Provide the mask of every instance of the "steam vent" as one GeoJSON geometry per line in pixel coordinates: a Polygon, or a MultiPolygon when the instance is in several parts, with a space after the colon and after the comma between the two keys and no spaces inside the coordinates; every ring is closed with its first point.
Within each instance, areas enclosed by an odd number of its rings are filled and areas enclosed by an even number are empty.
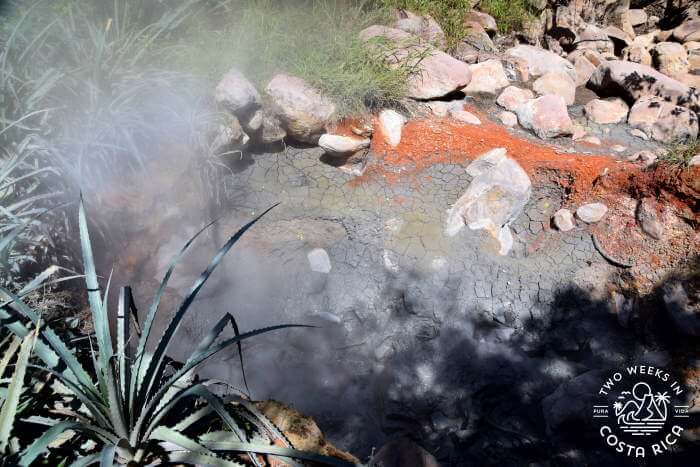
{"type": "Polygon", "coordinates": [[[0,466],[489,467],[698,467],[700,459],[700,0],[58,0],[33,2],[6,0],[0,8],[0,466]]]}

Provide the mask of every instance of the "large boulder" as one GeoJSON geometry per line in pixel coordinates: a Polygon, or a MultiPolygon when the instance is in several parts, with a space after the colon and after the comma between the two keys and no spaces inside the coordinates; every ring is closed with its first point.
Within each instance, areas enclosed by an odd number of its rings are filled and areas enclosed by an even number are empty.
{"type": "Polygon", "coordinates": [[[576,71],[572,63],[556,54],[538,47],[527,45],[519,45],[506,51],[506,55],[516,57],[524,60],[527,64],[530,75],[534,77],[538,77],[552,71],[560,71],[568,74],[571,79],[575,81],[577,78],[576,71]]]}
{"type": "Polygon", "coordinates": [[[406,10],[401,9],[396,11],[397,20],[394,24],[394,27],[414,35],[426,41],[439,49],[444,50],[446,46],[446,37],[444,32],[435,19],[429,15],[421,16],[406,10]]]}
{"type": "Polygon", "coordinates": [[[695,18],[697,19],[692,19],[685,22],[673,30],[673,38],[681,42],[700,41],[700,18],[695,18]]]}
{"type": "Polygon", "coordinates": [[[508,86],[509,82],[502,64],[499,60],[491,59],[470,66],[471,76],[471,81],[468,86],[462,90],[468,94],[476,94],[480,93],[489,94],[495,94],[501,89],[508,86]]]}
{"type": "Polygon", "coordinates": [[[614,60],[602,63],[591,77],[587,86],[602,97],[621,97],[630,104],[643,97],[659,97],[665,99],[674,104],[686,107],[696,111],[700,110],[700,97],[697,92],[686,85],[655,70],[648,66],[624,61],[614,60]]]}
{"type": "Polygon", "coordinates": [[[577,76],[576,86],[585,86],[588,81],[595,71],[596,70],[596,66],[592,64],[590,60],[582,55],[576,58],[575,58],[573,62],[576,70],[577,76]]]}
{"type": "Polygon", "coordinates": [[[407,95],[412,98],[426,100],[443,97],[453,92],[461,90],[470,83],[471,77],[469,65],[443,52],[428,46],[415,45],[415,36],[400,30],[376,25],[363,30],[360,34],[361,39],[374,47],[380,47],[384,52],[388,62],[394,66],[415,66],[415,72],[409,77],[407,85],[407,95]]]}
{"type": "Polygon", "coordinates": [[[577,44],[576,46],[577,50],[592,50],[599,53],[610,54],[614,53],[614,45],[612,41],[602,29],[592,24],[586,24],[585,27],[578,32],[577,44]]]}
{"type": "Polygon", "coordinates": [[[482,26],[485,31],[491,35],[495,35],[498,31],[496,20],[488,14],[475,10],[470,10],[465,14],[464,19],[464,23],[467,24],[475,22],[482,26]]]}
{"type": "Polygon", "coordinates": [[[573,123],[568,113],[565,100],[561,96],[551,95],[547,95],[534,99],[530,100],[517,107],[516,112],[520,125],[527,129],[531,130],[539,137],[543,139],[572,134],[574,127],[573,123]]]}
{"type": "Polygon", "coordinates": [[[551,94],[561,96],[565,101],[567,106],[573,105],[575,101],[576,91],[576,82],[566,73],[559,71],[553,71],[544,74],[533,83],[533,89],[539,96],[551,94]]]}
{"type": "Polygon", "coordinates": [[[629,108],[625,102],[618,98],[604,100],[596,99],[589,101],[584,108],[584,111],[589,120],[599,124],[615,124],[626,120],[629,110],[629,108]]]}
{"type": "Polygon", "coordinates": [[[325,130],[325,126],[331,121],[336,109],[332,102],[300,78],[284,74],[277,74],[269,83],[266,88],[266,92],[270,99],[275,113],[279,117],[289,136],[298,141],[311,144],[316,144],[320,136],[325,130]]]}
{"type": "Polygon", "coordinates": [[[466,224],[471,230],[487,230],[500,244],[499,254],[505,255],[511,250],[513,240],[509,225],[513,221],[521,214],[531,195],[531,182],[527,174],[515,160],[507,157],[505,149],[499,148],[482,155],[467,167],[467,173],[473,177],[468,188],[448,212],[446,227],[446,233],[450,236],[456,235],[466,224]]]}
{"type": "Polygon", "coordinates": [[[216,87],[215,92],[215,99],[218,104],[234,115],[241,116],[252,111],[261,105],[261,99],[260,95],[253,84],[238,70],[234,68],[226,73],[216,87]]]}
{"type": "Polygon", "coordinates": [[[666,143],[670,143],[681,140],[688,140],[698,138],[698,118],[696,113],[686,108],[675,105],[659,98],[643,98],[633,105],[629,113],[628,122],[630,126],[641,130],[654,139],[666,143]]]}
{"type": "Polygon", "coordinates": [[[527,89],[519,88],[515,86],[509,86],[504,89],[497,99],[497,104],[508,110],[513,111],[522,104],[535,97],[533,92],[527,89]]]}
{"type": "Polygon", "coordinates": [[[688,55],[687,51],[683,45],[675,42],[662,42],[655,45],[651,52],[654,64],[661,73],[674,77],[688,72],[689,68],[688,55]]]}

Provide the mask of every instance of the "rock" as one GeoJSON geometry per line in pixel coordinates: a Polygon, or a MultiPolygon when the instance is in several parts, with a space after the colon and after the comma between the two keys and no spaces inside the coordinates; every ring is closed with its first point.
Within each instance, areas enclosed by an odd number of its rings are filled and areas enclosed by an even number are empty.
{"type": "Polygon", "coordinates": [[[533,83],[533,89],[539,96],[548,95],[557,95],[563,98],[567,106],[573,105],[575,101],[576,91],[576,82],[566,73],[559,71],[552,71],[544,74],[533,83]]]}
{"type": "Polygon", "coordinates": [[[481,125],[480,119],[473,114],[469,112],[462,109],[456,108],[452,108],[449,113],[451,117],[463,123],[474,125],[481,125]]]}
{"type": "Polygon", "coordinates": [[[300,142],[316,144],[325,127],[331,120],[335,112],[335,105],[328,99],[300,78],[278,73],[270,82],[266,88],[266,92],[270,99],[275,113],[280,119],[289,136],[300,142]]]}
{"type": "Polygon", "coordinates": [[[586,49],[601,53],[614,53],[614,45],[613,43],[603,29],[591,24],[587,24],[578,34],[578,38],[577,51],[586,50],[586,49]]]}
{"type": "Polygon", "coordinates": [[[572,140],[575,141],[579,140],[586,136],[587,132],[586,128],[582,126],[582,125],[578,123],[574,123],[574,127],[572,133],[572,140]]]}
{"type": "Polygon", "coordinates": [[[570,135],[573,131],[573,124],[568,114],[566,104],[562,96],[546,95],[535,99],[530,100],[517,107],[516,111],[520,125],[527,129],[531,130],[538,136],[543,139],[564,135],[570,135]]]}
{"type": "Polygon", "coordinates": [[[509,86],[503,90],[497,99],[497,104],[508,110],[513,111],[519,106],[529,100],[534,99],[534,93],[528,89],[524,89],[513,86],[509,86]]]}
{"type": "Polygon", "coordinates": [[[700,90],[700,75],[688,73],[683,73],[675,76],[677,80],[686,85],[697,90],[700,90]]]}
{"type": "Polygon", "coordinates": [[[645,166],[649,166],[653,165],[656,161],[657,155],[652,152],[647,150],[643,150],[638,152],[627,158],[627,160],[634,162],[639,161],[645,166]]]}
{"type": "Polygon", "coordinates": [[[475,10],[471,10],[466,13],[464,17],[464,23],[467,24],[474,22],[479,24],[485,31],[491,35],[495,35],[498,31],[496,20],[491,16],[485,13],[475,10]]]}
{"type": "Polygon", "coordinates": [[[601,203],[590,203],[581,206],[576,210],[576,214],[578,218],[587,223],[595,223],[599,221],[604,217],[608,210],[607,206],[601,203]]]}
{"type": "Polygon", "coordinates": [[[575,226],[575,222],[574,217],[570,210],[566,209],[560,209],[554,214],[553,221],[558,230],[565,232],[572,230],[575,226]]]}
{"type": "Polygon", "coordinates": [[[620,153],[624,152],[628,149],[627,147],[623,145],[616,144],[610,147],[615,152],[620,153]]]}
{"type": "Polygon", "coordinates": [[[467,94],[476,94],[480,93],[487,94],[496,94],[501,89],[509,85],[509,81],[505,74],[501,61],[492,59],[469,66],[471,73],[471,82],[462,90],[467,94]]]}
{"type": "Polygon", "coordinates": [[[650,198],[645,198],[640,201],[637,208],[636,215],[638,221],[643,232],[653,238],[659,241],[663,236],[664,228],[659,218],[658,207],[658,203],[650,198]]]}
{"type": "Polygon", "coordinates": [[[651,48],[656,42],[657,36],[658,35],[652,32],[647,34],[639,35],[635,37],[632,45],[637,45],[647,49],[651,48]]]}
{"type": "Polygon", "coordinates": [[[682,44],[671,42],[662,42],[655,45],[651,51],[653,62],[660,72],[673,77],[682,74],[687,73],[689,69],[688,54],[685,48],[682,44]]]}
{"type": "Polygon", "coordinates": [[[309,261],[309,265],[312,271],[316,272],[320,272],[324,274],[328,274],[331,270],[331,260],[326,251],[322,248],[313,248],[306,256],[309,261]]]}
{"type": "Polygon", "coordinates": [[[250,139],[248,135],[244,131],[239,121],[236,117],[232,117],[230,124],[226,126],[224,125],[219,125],[212,143],[212,151],[214,154],[218,154],[232,150],[241,149],[247,145],[250,139]]]}
{"type": "Polygon", "coordinates": [[[438,461],[427,451],[406,437],[402,437],[386,444],[376,453],[369,463],[369,467],[440,467],[438,461]]]}
{"type": "Polygon", "coordinates": [[[505,149],[499,148],[482,155],[467,167],[467,173],[473,177],[469,187],[448,212],[446,230],[447,235],[454,236],[466,225],[472,230],[485,229],[500,242],[500,255],[506,255],[512,246],[512,235],[508,225],[519,216],[531,195],[531,183],[529,177],[516,161],[507,157],[505,149]]]}
{"type": "Polygon", "coordinates": [[[318,145],[328,154],[336,156],[342,156],[351,154],[367,148],[370,146],[370,140],[365,138],[357,138],[346,136],[330,134],[324,134],[319,139],[318,145]]]}
{"type": "Polygon", "coordinates": [[[525,17],[517,33],[516,37],[521,40],[527,43],[527,44],[538,45],[545,31],[546,25],[547,12],[543,12],[539,17],[525,17]]]}
{"type": "Polygon", "coordinates": [[[576,70],[577,76],[576,86],[585,86],[588,81],[595,71],[596,67],[584,56],[580,56],[575,59],[574,64],[576,70]]]}
{"type": "Polygon", "coordinates": [[[700,74],[700,43],[696,43],[698,44],[698,48],[692,49],[688,49],[688,55],[689,73],[700,74]]]}
{"type": "Polygon", "coordinates": [[[626,120],[629,110],[629,108],[623,100],[618,98],[604,100],[596,99],[588,102],[584,108],[584,111],[588,119],[599,124],[615,124],[626,120]]]}
{"type": "Polygon", "coordinates": [[[401,140],[402,129],[406,122],[406,118],[402,115],[395,111],[390,109],[385,109],[379,115],[379,123],[381,131],[389,145],[393,147],[398,146],[401,140]]]}
{"type": "Polygon", "coordinates": [[[698,137],[698,115],[684,107],[677,106],[659,98],[645,98],[638,101],[631,108],[628,119],[628,123],[631,127],[642,130],[653,139],[666,143],[670,143],[682,140],[691,140],[698,137]]]}
{"type": "Polygon", "coordinates": [[[523,59],[527,64],[529,73],[534,77],[538,77],[553,71],[560,71],[568,74],[571,79],[575,81],[577,77],[575,68],[569,61],[553,53],[534,46],[526,45],[519,45],[506,51],[505,54],[511,56],[523,59]]]}
{"type": "Polygon", "coordinates": [[[613,42],[615,48],[616,54],[623,49],[623,48],[632,44],[634,40],[635,35],[633,31],[626,30],[613,25],[607,25],[603,30],[613,42]]]}
{"type": "Polygon", "coordinates": [[[452,51],[451,53],[453,57],[468,64],[473,64],[478,62],[480,51],[475,47],[469,43],[465,41],[461,41],[452,51]]]}
{"type": "Polygon", "coordinates": [[[444,32],[435,19],[429,15],[421,16],[406,10],[401,9],[396,11],[397,20],[394,24],[394,27],[419,37],[429,43],[441,50],[446,49],[446,37],[444,32]]]}
{"type": "Polygon", "coordinates": [[[234,115],[241,116],[245,113],[261,105],[261,96],[251,82],[237,69],[233,68],[226,73],[216,87],[215,92],[215,99],[218,104],[234,115]]]}
{"type": "Polygon", "coordinates": [[[265,145],[274,144],[283,141],[286,136],[286,132],[283,127],[281,121],[271,112],[263,111],[262,129],[256,136],[256,141],[265,145]]]}
{"type": "Polygon", "coordinates": [[[469,65],[446,54],[436,49],[412,46],[407,46],[406,42],[412,41],[416,37],[401,30],[375,25],[363,30],[360,34],[361,39],[375,47],[381,47],[389,63],[395,66],[405,63],[416,67],[415,73],[409,77],[407,85],[407,94],[410,98],[428,100],[443,97],[453,92],[461,90],[470,83],[471,77],[469,65]],[[418,59],[415,55],[416,50],[421,52],[422,58],[416,63],[418,59]],[[376,41],[381,37],[385,41],[376,41]],[[391,42],[388,47],[386,41],[391,42]]]}
{"type": "Polygon", "coordinates": [[[478,23],[473,22],[465,24],[464,35],[459,45],[465,45],[470,47],[470,48],[479,52],[496,52],[497,49],[491,38],[483,27],[478,23]]]}
{"type": "Polygon", "coordinates": [[[247,132],[251,133],[255,133],[261,130],[263,123],[264,117],[264,113],[262,109],[257,109],[248,120],[243,123],[243,127],[247,132]]]}
{"type": "Polygon", "coordinates": [[[695,282],[687,281],[673,280],[663,286],[663,298],[667,309],[678,331],[684,334],[697,337],[700,336],[700,290],[697,285],[697,279],[695,282]]]}
{"type": "Polygon", "coordinates": [[[673,38],[681,42],[700,41],[700,18],[695,18],[697,19],[692,19],[685,22],[673,30],[673,38]]]}
{"type": "Polygon", "coordinates": [[[648,20],[648,16],[646,12],[642,9],[630,9],[628,12],[628,17],[629,21],[632,26],[638,26],[646,24],[648,20]]]}
{"type": "Polygon", "coordinates": [[[683,106],[695,111],[700,110],[700,98],[697,92],[686,85],[663,74],[646,65],[629,62],[614,60],[601,64],[586,85],[601,97],[622,97],[627,103],[632,103],[643,97],[650,97],[657,96],[667,100],[672,103],[683,106]]]}
{"type": "Polygon", "coordinates": [[[544,10],[547,6],[547,0],[526,0],[526,3],[530,6],[536,11],[540,11],[544,10]]]}
{"type": "Polygon", "coordinates": [[[500,58],[509,81],[527,82],[530,78],[527,62],[520,58],[509,56],[501,56],[500,58]]]}
{"type": "Polygon", "coordinates": [[[645,133],[642,131],[638,129],[631,129],[630,132],[631,135],[641,139],[645,141],[649,141],[649,136],[645,133]]]}
{"type": "Polygon", "coordinates": [[[652,57],[647,48],[637,44],[633,44],[623,49],[622,54],[622,59],[628,61],[645,65],[652,65],[652,57]]]}
{"type": "Polygon", "coordinates": [[[690,160],[688,164],[689,167],[700,166],[700,154],[693,156],[690,160]]]}
{"type": "Polygon", "coordinates": [[[498,117],[502,124],[508,127],[513,127],[517,125],[518,121],[517,122],[517,117],[514,113],[507,111],[502,111],[499,115],[498,117]]]}
{"type": "Polygon", "coordinates": [[[590,135],[579,139],[579,142],[584,143],[591,145],[599,146],[602,144],[600,138],[597,137],[592,135],[590,135]]]}
{"type": "Polygon", "coordinates": [[[306,416],[299,412],[276,401],[255,402],[258,410],[278,428],[295,448],[304,451],[332,457],[353,465],[360,465],[360,461],[350,454],[338,449],[326,440],[324,435],[312,418],[306,416]]]}

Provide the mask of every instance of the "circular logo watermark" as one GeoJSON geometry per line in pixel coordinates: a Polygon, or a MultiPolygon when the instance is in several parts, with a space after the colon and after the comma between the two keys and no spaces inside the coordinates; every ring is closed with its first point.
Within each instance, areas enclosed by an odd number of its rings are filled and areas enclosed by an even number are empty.
{"type": "Polygon", "coordinates": [[[689,418],[688,405],[682,405],[683,387],[666,370],[646,365],[634,365],[615,372],[602,383],[598,393],[599,398],[593,408],[593,418],[600,422],[599,433],[605,443],[616,451],[633,458],[642,458],[661,455],[674,447],[684,429],[683,422],[689,418]]]}

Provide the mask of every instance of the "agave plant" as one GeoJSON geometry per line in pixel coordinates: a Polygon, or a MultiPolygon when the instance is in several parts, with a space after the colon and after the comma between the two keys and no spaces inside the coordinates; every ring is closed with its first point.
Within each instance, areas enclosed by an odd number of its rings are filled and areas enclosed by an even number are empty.
{"type": "Polygon", "coordinates": [[[121,288],[118,302],[116,348],[113,344],[107,310],[109,282],[102,297],[95,267],[84,207],[81,200],[79,211],[79,227],[88,297],[94,328],[95,347],[90,353],[94,368],[94,377],[84,368],[78,353],[67,346],[37,313],[23,303],[21,297],[0,287],[0,322],[19,339],[30,335],[30,326],[41,326],[34,351],[43,364],[29,367],[48,372],[60,381],[82,405],[80,410],[60,413],[71,416],[43,421],[49,428],[17,456],[18,465],[31,465],[61,435],[70,430],[96,442],[101,450],[78,460],[73,465],[85,465],[99,461],[103,465],[123,464],[140,465],[162,461],[228,466],[239,465],[265,466],[265,456],[271,456],[288,465],[299,465],[295,459],[308,460],[327,465],[348,466],[345,462],[312,453],[295,450],[282,434],[245,398],[224,398],[212,392],[210,381],[197,379],[194,373],[196,367],[226,348],[237,345],[242,365],[241,342],[254,336],[280,329],[305,326],[286,324],[240,333],[234,316],[227,314],[222,317],[181,365],[172,365],[167,355],[174,336],[199,292],[228,251],[269,209],[244,226],[229,238],[189,290],[158,337],[153,325],[163,294],[175,267],[189,247],[208,226],[193,236],[172,260],[149,308],[135,346],[131,345],[132,320],[137,314],[130,288],[121,288]],[[233,337],[222,337],[229,324],[233,331],[233,337]],[[150,338],[157,341],[153,347],[150,338]]]}

